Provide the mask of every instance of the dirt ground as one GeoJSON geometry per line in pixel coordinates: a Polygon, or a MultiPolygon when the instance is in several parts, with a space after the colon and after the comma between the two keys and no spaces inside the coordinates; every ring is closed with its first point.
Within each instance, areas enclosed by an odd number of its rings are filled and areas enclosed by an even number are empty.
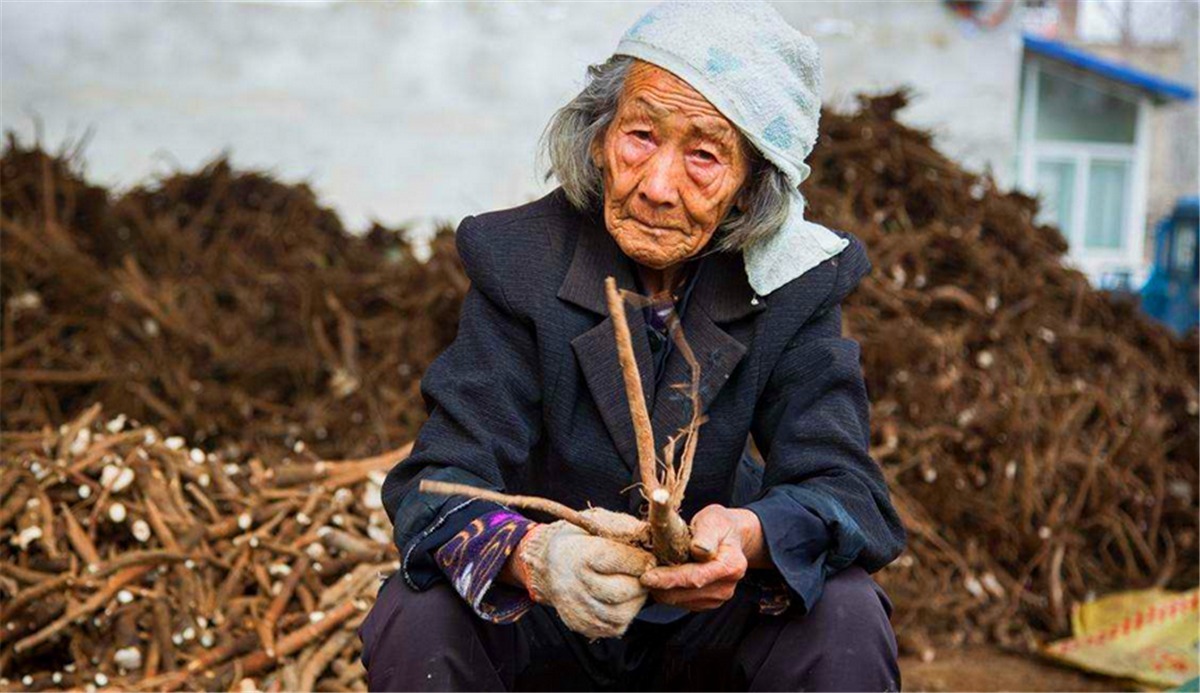
{"type": "Polygon", "coordinates": [[[1092,675],[1031,656],[1010,654],[991,647],[973,647],[960,650],[939,651],[932,662],[923,662],[914,657],[901,658],[902,682],[904,691],[1120,691],[1135,690],[1124,682],[1111,678],[1092,675]]]}

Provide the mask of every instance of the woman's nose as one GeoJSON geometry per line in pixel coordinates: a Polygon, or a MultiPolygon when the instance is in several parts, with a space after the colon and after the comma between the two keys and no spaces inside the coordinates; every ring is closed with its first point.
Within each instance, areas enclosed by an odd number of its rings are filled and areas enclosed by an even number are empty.
{"type": "Polygon", "coordinates": [[[651,159],[647,164],[647,169],[640,188],[640,194],[646,202],[656,207],[672,207],[678,202],[678,174],[676,158],[667,148],[661,148],[651,159]]]}

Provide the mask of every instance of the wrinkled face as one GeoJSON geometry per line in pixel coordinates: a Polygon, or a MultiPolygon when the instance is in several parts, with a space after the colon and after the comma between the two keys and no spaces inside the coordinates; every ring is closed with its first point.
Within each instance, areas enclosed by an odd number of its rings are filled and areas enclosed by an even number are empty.
{"type": "Polygon", "coordinates": [[[592,146],[593,159],[604,175],[604,212],[607,229],[624,252],[640,264],[656,269],[666,268],[701,252],[737,199],[749,172],[748,152],[734,125],[687,83],[665,70],[638,60],[630,67],[614,120],[592,146]]]}

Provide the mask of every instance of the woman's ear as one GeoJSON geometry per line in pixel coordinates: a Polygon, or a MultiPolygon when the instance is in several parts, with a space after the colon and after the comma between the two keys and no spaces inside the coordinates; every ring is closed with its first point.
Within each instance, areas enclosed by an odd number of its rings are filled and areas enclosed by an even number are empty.
{"type": "Polygon", "coordinates": [[[600,170],[604,170],[604,157],[603,152],[604,142],[607,130],[607,128],[598,133],[593,139],[589,147],[589,150],[593,164],[600,170]]]}
{"type": "MultiPolygon", "coordinates": [[[[749,156],[743,160],[746,173],[734,201],[734,207],[741,213],[745,213],[749,210],[754,183],[757,179],[762,163],[757,157],[749,156]]],[[[751,144],[745,142],[743,137],[743,147],[750,151],[751,144]]]]}
{"type": "Polygon", "coordinates": [[[738,212],[743,214],[746,213],[749,207],[750,189],[749,181],[742,184],[742,186],[735,198],[734,205],[738,212]]]}

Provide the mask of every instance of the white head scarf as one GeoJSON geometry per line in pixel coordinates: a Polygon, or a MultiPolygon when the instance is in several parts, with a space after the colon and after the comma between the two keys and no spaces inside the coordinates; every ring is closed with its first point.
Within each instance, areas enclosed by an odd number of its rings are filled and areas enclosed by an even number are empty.
{"type": "Polygon", "coordinates": [[[812,170],[805,161],[816,143],[820,113],[821,67],[819,50],[811,38],[790,26],[766,1],[738,2],[691,2],[668,0],[647,11],[622,37],[614,54],[632,56],[665,69],[688,83],[739,129],[767,159],[785,173],[792,186],[789,215],[778,232],[743,251],[748,281],[757,294],[766,295],[841,251],[850,243],[827,228],[804,219],[806,203],[798,188],[812,170]]]}

